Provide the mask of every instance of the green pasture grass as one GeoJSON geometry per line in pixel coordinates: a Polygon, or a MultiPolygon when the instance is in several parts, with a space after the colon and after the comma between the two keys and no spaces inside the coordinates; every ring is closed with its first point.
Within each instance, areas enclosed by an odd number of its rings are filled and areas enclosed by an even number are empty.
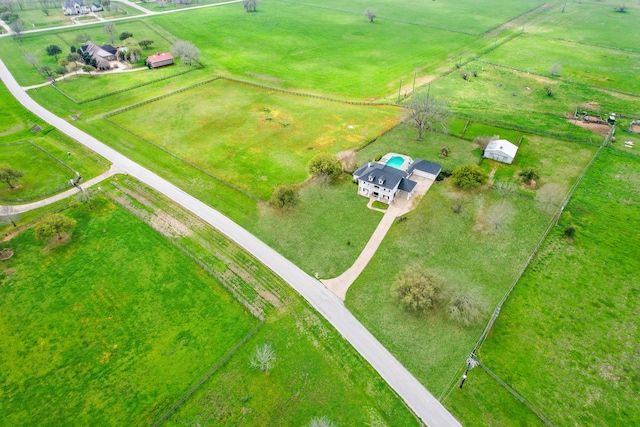
{"type": "MultiPolygon", "coordinates": [[[[241,4],[202,9],[195,12],[149,17],[151,21],[171,31],[178,38],[192,41],[202,51],[201,62],[215,69],[221,69],[243,78],[251,77],[265,84],[335,95],[346,98],[368,98],[397,93],[399,78],[412,79],[415,71],[420,79],[435,74],[439,70],[453,66],[453,55],[457,56],[462,49],[480,49],[475,45],[477,37],[395,22],[371,25],[362,16],[321,9],[311,9],[307,6],[278,2],[263,2],[256,13],[245,13],[241,4]],[[211,38],[212,30],[216,36],[211,38]]],[[[481,46],[487,43],[480,39],[481,46]]]]}
{"type": "MultiPolygon", "coordinates": [[[[142,68],[134,72],[106,74],[79,74],[68,76],[63,80],[56,83],[56,87],[76,101],[81,102],[99,96],[109,95],[114,92],[133,88],[137,86],[147,84],[156,80],[169,78],[178,75],[189,68],[175,65],[156,69],[142,68]]],[[[147,50],[147,56],[155,51],[147,50]]]]}
{"type": "Polygon", "coordinates": [[[120,18],[130,16],[142,15],[144,13],[136,8],[130,6],[121,2],[111,3],[111,10],[105,10],[101,12],[97,12],[98,15],[103,18],[108,19],[120,18]]]}
{"type": "Polygon", "coordinates": [[[614,0],[610,0],[594,2],[586,2],[578,0],[568,1],[564,13],[562,11],[562,1],[526,25],[525,32],[551,38],[563,39],[582,43],[629,50],[639,52],[640,36],[637,31],[630,30],[636,26],[640,7],[634,2],[624,2],[628,9],[626,13],[615,12],[613,8],[624,3],[614,0]],[[624,37],[620,36],[622,30],[624,37]]]}
{"type": "MultiPolygon", "coordinates": [[[[57,63],[54,57],[46,55],[46,47],[52,44],[58,45],[63,51],[59,58],[64,57],[69,53],[71,45],[79,48],[82,44],[76,41],[76,37],[81,34],[87,34],[92,41],[99,45],[110,43],[109,35],[103,32],[105,22],[101,22],[94,25],[89,25],[39,33],[25,34],[22,41],[12,38],[0,38],[0,54],[6,65],[20,84],[26,86],[42,83],[46,80],[30,65],[23,60],[26,53],[34,54],[38,58],[40,65],[48,65],[53,68],[57,67],[57,63]]],[[[150,39],[155,41],[150,52],[169,51],[175,39],[166,30],[159,28],[145,20],[131,20],[116,22],[116,31],[114,35],[114,45],[119,45],[118,35],[124,31],[131,32],[136,40],[150,39]]],[[[138,65],[142,65],[144,59],[143,55],[138,65]]]]}
{"type": "Polygon", "coordinates": [[[640,115],[638,98],[580,84],[576,84],[517,71],[506,67],[495,66],[480,62],[473,62],[464,68],[478,71],[478,77],[470,77],[468,81],[463,80],[457,73],[453,73],[434,82],[431,86],[431,94],[447,100],[450,108],[454,113],[488,123],[495,121],[497,126],[509,124],[534,132],[549,132],[598,144],[608,131],[608,127],[585,129],[570,122],[568,118],[573,116],[576,108],[588,108],[607,113],[613,111],[635,116],[640,115]],[[554,95],[549,98],[544,87],[550,87],[554,95]]]}
{"type": "MultiPolygon", "coordinates": [[[[482,33],[500,25],[542,4],[542,2],[534,0],[520,1],[506,1],[484,0],[480,1],[464,0],[455,3],[424,1],[398,2],[391,0],[375,0],[371,1],[361,0],[350,1],[340,0],[330,0],[321,2],[313,0],[302,0],[297,2],[342,10],[361,15],[361,19],[367,20],[363,15],[366,8],[374,8],[378,17],[375,22],[387,24],[386,18],[403,21],[420,25],[426,25],[458,31],[474,33],[482,33]]],[[[310,11],[306,13],[314,13],[310,11]]]]}
{"type": "MultiPolygon", "coordinates": [[[[544,198],[536,198],[516,193],[502,193],[489,189],[467,192],[455,189],[448,180],[432,186],[417,208],[392,227],[372,261],[347,293],[346,305],[412,373],[436,395],[442,392],[464,362],[496,304],[511,284],[548,225],[557,203],[552,205],[544,198]],[[431,269],[448,292],[470,291],[479,295],[485,305],[485,318],[472,328],[459,326],[449,320],[442,305],[425,316],[417,316],[402,309],[392,297],[390,288],[396,278],[406,267],[421,266],[431,269]],[[454,214],[452,207],[453,202],[462,202],[462,210],[454,214]],[[498,223],[493,220],[496,216],[503,218],[498,223]]],[[[593,155],[595,148],[572,143],[550,141],[539,152],[541,157],[535,160],[546,166],[544,174],[548,182],[555,182],[563,196],[593,155]],[[565,165],[576,165],[566,170],[565,165]]],[[[531,155],[524,155],[523,164],[534,161],[531,155]]],[[[521,167],[517,164],[509,167],[510,173],[515,173],[521,167]]]]}
{"type": "Polygon", "coordinates": [[[640,149],[640,134],[636,134],[627,132],[622,132],[619,127],[615,135],[616,141],[612,145],[613,147],[618,149],[624,151],[637,154],[640,149]],[[631,148],[626,147],[625,141],[630,141],[634,143],[631,148]]]}
{"type": "Polygon", "coordinates": [[[72,25],[71,17],[64,15],[60,6],[57,7],[50,7],[48,16],[43,13],[41,9],[35,9],[17,10],[18,15],[23,22],[26,30],[29,30],[42,28],[72,25]]]}
{"type": "MultiPolygon", "coordinates": [[[[640,407],[638,403],[638,348],[637,315],[639,307],[637,274],[640,264],[634,253],[640,245],[638,234],[628,232],[640,227],[640,207],[638,203],[638,191],[640,187],[640,163],[637,156],[606,148],[595,162],[573,196],[560,219],[507,301],[488,339],[480,349],[479,356],[487,366],[537,408],[555,425],[611,425],[623,421],[631,425],[640,423],[640,407]],[[572,241],[565,239],[563,231],[566,226],[575,226],[577,231],[572,241]]],[[[472,403],[454,391],[452,398],[452,407],[475,406],[474,411],[484,411],[489,404],[496,413],[500,413],[500,405],[493,404],[484,384],[472,385],[476,398],[472,403]]]]}
{"type": "Polygon", "coordinates": [[[24,109],[8,90],[4,84],[0,82],[0,103],[2,107],[0,110],[0,141],[6,138],[10,139],[16,137],[13,135],[28,129],[33,124],[41,124],[40,120],[30,112],[24,109]]]}
{"type": "Polygon", "coordinates": [[[268,200],[274,188],[284,184],[295,184],[308,179],[307,164],[318,153],[335,153],[354,148],[397,123],[399,109],[387,106],[359,106],[283,94],[222,80],[214,82],[149,103],[110,117],[110,119],[152,142],[263,200],[268,200]]]}
{"type": "Polygon", "coordinates": [[[188,4],[186,3],[167,2],[163,7],[159,5],[155,2],[146,1],[136,2],[141,6],[151,11],[158,12],[180,9],[186,9],[205,5],[210,4],[215,4],[220,3],[226,0],[194,0],[188,4]]]}
{"type": "Polygon", "coordinates": [[[203,221],[167,200],[130,177],[119,176],[105,184],[103,188],[155,227],[162,234],[169,237],[203,263],[228,287],[266,317],[266,322],[256,333],[226,364],[222,366],[167,420],[167,424],[248,425],[307,425],[313,416],[327,416],[340,425],[367,423],[377,425],[417,425],[416,421],[388,387],[351,346],[294,291],[271,271],[203,221]],[[249,359],[256,346],[265,342],[271,344],[276,352],[276,364],[267,374],[249,368],[249,359]]]}
{"type": "Polygon", "coordinates": [[[30,197],[36,197],[54,190],[64,188],[75,175],[72,171],[53,159],[39,148],[31,143],[25,142],[9,145],[0,145],[0,165],[8,165],[12,168],[24,171],[24,176],[17,181],[12,190],[5,182],[0,185],[0,198],[9,200],[30,197]]]}
{"type": "Polygon", "coordinates": [[[353,264],[368,241],[382,217],[381,213],[367,209],[367,199],[357,195],[357,187],[350,176],[345,175],[339,182],[330,185],[314,181],[306,184],[300,189],[300,203],[290,211],[281,212],[265,207],[261,207],[250,226],[251,230],[264,241],[311,275],[317,273],[322,278],[331,278],[340,275],[353,264]]]}
{"type": "Polygon", "coordinates": [[[247,334],[258,322],[215,280],[150,227],[142,223],[129,213],[98,197],[92,201],[92,211],[86,203],[63,213],[79,221],[70,240],[61,244],[45,247],[35,241],[32,228],[1,244],[14,250],[14,257],[2,262],[0,278],[2,339],[1,348],[3,393],[6,399],[2,414],[2,424],[61,424],[71,420],[83,424],[150,424],[172,405],[247,334]]]}
{"type": "Polygon", "coordinates": [[[389,152],[395,152],[415,158],[421,158],[441,164],[444,169],[453,169],[462,165],[472,163],[477,164],[480,159],[480,150],[476,150],[469,141],[448,135],[436,133],[426,133],[421,141],[416,140],[417,132],[411,124],[401,123],[391,131],[380,137],[373,143],[358,151],[356,157],[358,166],[374,159],[378,156],[383,156],[389,152]],[[443,147],[449,147],[449,157],[440,157],[440,153],[443,147]]]}
{"type": "Polygon", "coordinates": [[[550,69],[554,63],[561,66],[559,77],[567,79],[633,93],[640,94],[640,83],[638,77],[640,73],[640,51],[637,53],[593,46],[585,46],[575,42],[522,35],[501,46],[483,57],[484,60],[547,75],[551,74],[550,69]]]}

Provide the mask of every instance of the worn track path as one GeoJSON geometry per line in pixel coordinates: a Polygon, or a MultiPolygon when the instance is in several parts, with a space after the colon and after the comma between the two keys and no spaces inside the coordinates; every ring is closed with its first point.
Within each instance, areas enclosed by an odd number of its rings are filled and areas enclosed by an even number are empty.
{"type": "Polygon", "coordinates": [[[460,426],[459,422],[441,405],[407,369],[402,366],[395,358],[346,308],[340,299],[318,281],[307,274],[291,262],[244,229],[222,214],[149,170],[136,163],[55,115],[31,99],[19,85],[0,59],[0,77],[11,92],[23,106],[70,137],[106,158],[118,169],[133,176],[204,220],[244,249],[273,271],[299,293],[342,334],[347,341],[359,352],[417,415],[429,426],[460,426]]]}

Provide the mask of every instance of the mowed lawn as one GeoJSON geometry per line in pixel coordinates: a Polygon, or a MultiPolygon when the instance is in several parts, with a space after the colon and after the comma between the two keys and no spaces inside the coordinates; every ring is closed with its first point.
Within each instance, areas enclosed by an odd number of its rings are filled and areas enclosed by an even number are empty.
{"type": "Polygon", "coordinates": [[[3,409],[0,418],[2,425],[58,425],[72,422],[82,425],[150,425],[170,407],[248,333],[259,323],[215,280],[150,227],[142,223],[131,214],[99,197],[92,202],[93,211],[85,204],[63,212],[79,221],[69,242],[46,247],[35,241],[32,228],[0,245],[14,251],[13,258],[0,262],[0,356],[3,409]]]}
{"type": "Polygon", "coordinates": [[[13,190],[6,182],[0,183],[0,198],[8,200],[30,197],[36,197],[41,194],[67,186],[70,179],[75,177],[75,173],[69,168],[61,164],[37,146],[29,142],[25,141],[20,143],[6,144],[0,144],[0,165],[8,165],[13,169],[21,170],[25,174],[15,182],[13,190]]]}
{"type": "Polygon", "coordinates": [[[477,41],[479,37],[397,22],[388,22],[371,24],[360,14],[351,14],[325,9],[276,1],[261,2],[258,13],[246,13],[240,4],[200,10],[196,13],[170,14],[149,18],[152,22],[169,30],[178,38],[190,40],[202,51],[201,62],[212,68],[246,78],[250,77],[269,85],[334,95],[350,99],[381,97],[398,92],[399,79],[405,76],[405,82],[417,72],[417,78],[436,75],[437,70],[454,66],[453,56],[477,41]]]}
{"type": "Polygon", "coordinates": [[[613,47],[638,52],[638,45],[640,41],[640,32],[631,30],[637,25],[638,15],[640,11],[640,6],[634,2],[621,2],[617,0],[609,0],[594,2],[584,2],[577,0],[567,2],[563,13],[562,3],[558,3],[553,9],[526,25],[525,32],[545,37],[562,39],[607,47],[613,47]],[[615,12],[613,8],[623,4],[629,10],[625,13],[615,12]],[[624,37],[620,36],[620,31],[624,31],[624,37]]]}
{"type": "Polygon", "coordinates": [[[427,25],[457,31],[476,33],[482,33],[500,25],[544,3],[538,0],[527,0],[523,1],[511,0],[504,1],[494,0],[463,0],[455,2],[437,2],[430,0],[415,0],[403,2],[392,0],[328,0],[321,2],[313,0],[301,0],[297,3],[323,6],[347,11],[360,15],[368,8],[373,8],[378,16],[377,22],[387,23],[386,18],[403,21],[420,25],[427,25]]]}
{"type": "Polygon", "coordinates": [[[6,87],[4,83],[0,82],[0,104],[3,106],[0,109],[0,140],[8,139],[6,137],[21,131],[25,129],[29,124],[40,123],[40,120],[23,108],[11,94],[6,87]]]}
{"type": "MultiPolygon", "coordinates": [[[[637,230],[640,226],[640,162],[637,156],[608,149],[601,153],[572,198],[557,226],[553,230],[507,301],[488,339],[479,351],[479,358],[503,380],[517,391],[555,425],[636,425],[640,423],[640,404],[637,397],[640,392],[640,368],[638,311],[640,307],[638,274],[640,262],[636,255],[640,240],[637,230]],[[573,240],[565,239],[563,229],[573,225],[577,230],[573,240]]],[[[499,416],[503,416],[500,405],[491,402],[491,390],[496,382],[483,380],[480,368],[472,370],[463,391],[455,390],[447,404],[470,425],[483,425],[477,415],[486,412],[489,406],[499,416]]],[[[520,412],[528,412],[527,408],[521,405],[520,412]]]]}
{"type": "Polygon", "coordinates": [[[289,95],[222,80],[214,82],[129,110],[111,117],[114,121],[171,152],[261,199],[268,200],[275,187],[284,184],[294,184],[304,181],[308,177],[307,166],[311,158],[321,153],[335,153],[357,147],[397,123],[400,110],[394,106],[359,106],[289,95]]]}
{"type": "Polygon", "coordinates": [[[609,48],[584,45],[577,42],[553,39],[548,39],[526,35],[521,35],[483,57],[483,60],[547,75],[552,75],[551,69],[555,65],[559,66],[557,73],[560,77],[576,81],[633,93],[640,94],[640,82],[638,78],[640,74],[640,52],[632,52],[609,48]]]}
{"type": "Polygon", "coordinates": [[[501,192],[487,188],[469,192],[454,189],[449,180],[434,184],[416,209],[392,227],[372,261],[347,293],[346,305],[406,367],[434,394],[439,395],[464,363],[497,303],[517,276],[525,261],[540,239],[561,199],[595,152],[595,147],[557,141],[539,142],[532,138],[522,149],[508,173],[492,162],[484,161],[483,166],[507,178],[525,166],[534,165],[559,198],[543,198],[542,187],[534,197],[514,192],[501,192]],[[405,269],[420,266],[431,269],[449,296],[458,291],[472,292],[478,296],[484,305],[485,317],[473,327],[459,326],[448,319],[445,307],[441,305],[427,315],[417,316],[401,308],[391,295],[391,285],[405,269]],[[453,211],[455,204],[462,206],[457,214],[453,211]],[[532,157],[536,157],[540,163],[532,164],[532,157]]]}

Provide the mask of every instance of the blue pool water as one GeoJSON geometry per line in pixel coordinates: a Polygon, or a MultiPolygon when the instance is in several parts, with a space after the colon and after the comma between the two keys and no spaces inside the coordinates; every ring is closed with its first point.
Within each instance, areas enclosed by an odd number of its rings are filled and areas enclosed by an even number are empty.
{"type": "Polygon", "coordinates": [[[387,167],[388,166],[393,167],[397,169],[400,169],[404,163],[404,158],[399,156],[395,156],[391,158],[386,162],[387,167]]]}

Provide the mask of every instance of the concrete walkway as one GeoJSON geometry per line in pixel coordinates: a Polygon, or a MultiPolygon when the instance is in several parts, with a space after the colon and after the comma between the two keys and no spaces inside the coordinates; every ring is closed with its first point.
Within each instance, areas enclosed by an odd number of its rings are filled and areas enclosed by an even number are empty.
{"type": "Polygon", "coordinates": [[[432,185],[433,181],[417,177],[412,177],[412,180],[419,181],[410,199],[400,198],[394,199],[393,203],[388,208],[379,224],[365,247],[353,265],[337,278],[322,280],[322,283],[338,297],[344,302],[348,289],[359,276],[371,260],[396,219],[412,210],[432,185]]]}
{"type": "Polygon", "coordinates": [[[307,274],[294,264],[230,219],[201,201],[185,192],[173,184],[133,161],[39,105],[20,87],[3,62],[0,59],[0,77],[14,97],[26,108],[58,130],[104,157],[124,173],[128,173],[202,219],[252,255],[279,276],[304,298],[339,331],[342,335],[380,375],[414,412],[420,418],[429,426],[460,426],[459,422],[424,387],[344,306],[343,302],[317,280],[307,274]]]}
{"type": "Polygon", "coordinates": [[[7,212],[11,214],[18,214],[27,212],[41,207],[46,206],[71,196],[81,191],[99,183],[120,172],[113,164],[109,170],[94,178],[68,190],[45,199],[27,204],[17,205],[10,205],[6,206],[0,205],[0,212],[7,212]]]}

